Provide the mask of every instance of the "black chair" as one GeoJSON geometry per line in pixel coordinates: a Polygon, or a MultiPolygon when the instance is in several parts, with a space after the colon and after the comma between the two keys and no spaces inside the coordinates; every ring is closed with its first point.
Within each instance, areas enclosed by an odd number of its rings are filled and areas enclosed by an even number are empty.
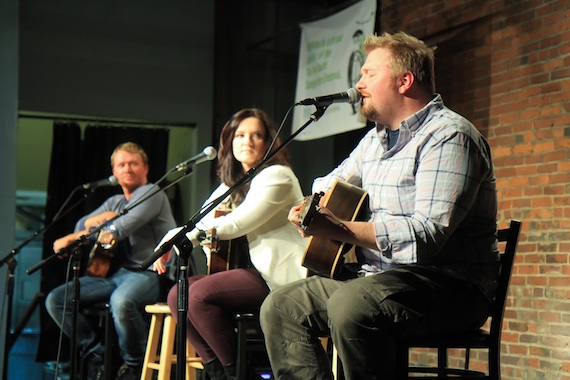
{"type": "Polygon", "coordinates": [[[412,338],[401,342],[398,354],[398,379],[416,379],[428,378],[432,379],[465,378],[478,378],[494,380],[500,380],[501,376],[500,369],[500,355],[502,326],[508,288],[514,261],[521,225],[521,221],[511,220],[509,228],[498,231],[498,242],[505,242],[505,248],[501,255],[501,266],[498,287],[494,302],[491,309],[489,329],[482,328],[476,331],[454,334],[437,334],[412,338]],[[414,347],[427,348],[437,348],[437,367],[409,367],[409,349],[414,347]],[[486,349],[488,353],[488,373],[480,371],[469,369],[469,357],[471,349],[486,349]],[[465,349],[465,355],[464,368],[452,368],[448,367],[447,349],[465,349]],[[420,377],[413,376],[420,373],[420,377]],[[428,374],[432,374],[431,378],[428,374]]]}
{"type": "MultiPolygon", "coordinates": [[[[84,314],[95,318],[102,332],[102,341],[104,345],[104,356],[103,360],[104,372],[104,380],[110,380],[114,379],[114,376],[119,364],[115,358],[116,357],[117,343],[117,337],[110,307],[108,302],[101,302],[88,306],[82,307],[80,311],[84,314]]],[[[86,364],[85,360],[81,360],[81,373],[86,376],[86,364]]]]}
{"type": "Polygon", "coordinates": [[[236,369],[237,379],[242,380],[247,378],[249,366],[258,367],[261,365],[264,369],[269,369],[269,363],[263,335],[259,321],[259,315],[254,313],[238,313],[234,315],[238,337],[237,348],[236,369]]]}

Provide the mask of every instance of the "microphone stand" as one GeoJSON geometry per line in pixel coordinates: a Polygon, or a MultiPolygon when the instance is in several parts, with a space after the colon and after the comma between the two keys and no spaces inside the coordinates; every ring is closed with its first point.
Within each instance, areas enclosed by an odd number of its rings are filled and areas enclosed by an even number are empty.
{"type": "Polygon", "coordinates": [[[225,199],[240,187],[244,185],[248,182],[257,174],[257,170],[270,160],[282,149],[286,146],[300,133],[312,123],[318,121],[327,109],[328,105],[323,106],[316,106],[317,110],[310,116],[309,120],[279,146],[272,151],[257,165],[244,174],[238,181],[223,194],[204,207],[192,216],[188,221],[169,241],[165,242],[156,250],[154,254],[145,260],[138,268],[145,269],[151,264],[175,246],[179,247],[180,255],[180,266],[179,270],[177,302],[178,314],[177,345],[177,367],[176,380],[185,380],[186,352],[186,331],[188,304],[188,284],[186,278],[186,274],[187,268],[185,263],[187,260],[186,256],[192,247],[191,242],[186,238],[186,233],[192,231],[200,220],[207,214],[213,210],[225,199]]]}
{"type": "Polygon", "coordinates": [[[7,380],[8,368],[9,354],[19,334],[11,334],[11,326],[13,303],[13,297],[15,277],[15,270],[17,266],[17,261],[15,257],[23,248],[36,238],[44,233],[60,220],[84,201],[86,198],[94,192],[92,190],[81,199],[74,204],[63,213],[61,212],[65,206],[79,187],[76,187],[72,192],[59,210],[54,218],[49,224],[38,230],[19,245],[11,250],[12,251],[0,261],[0,269],[4,264],[8,265],[8,277],[6,289],[7,299],[7,313],[5,331],[6,342],[4,352],[4,364],[2,376],[2,380],[7,380]]]}
{"type": "Polygon", "coordinates": [[[152,187],[140,198],[135,202],[124,209],[118,214],[89,231],[67,246],[61,249],[32,267],[26,270],[26,274],[30,275],[54,259],[67,253],[71,252],[72,268],[73,300],[72,301],[72,324],[70,342],[71,355],[70,356],[70,380],[75,380],[77,377],[77,328],[79,309],[80,287],[79,276],[82,251],[81,246],[88,243],[91,237],[98,233],[102,229],[111,224],[117,219],[125,215],[131,210],[153,196],[173,186],[191,174],[193,166],[189,165],[180,177],[163,188],[157,186],[166,176],[175,170],[172,170],[168,172],[153,185],[158,188],[151,193],[152,187]]]}

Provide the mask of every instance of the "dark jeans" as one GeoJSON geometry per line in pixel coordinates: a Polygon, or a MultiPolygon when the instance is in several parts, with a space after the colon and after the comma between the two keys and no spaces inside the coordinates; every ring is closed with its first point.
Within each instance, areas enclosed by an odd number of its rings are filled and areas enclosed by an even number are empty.
{"type": "Polygon", "coordinates": [[[419,267],[406,267],[371,276],[359,278],[343,282],[316,276],[287,285],[273,291],[262,304],[260,316],[274,376],[278,379],[333,379],[329,361],[317,337],[331,335],[343,364],[345,379],[350,380],[380,379],[385,380],[395,379],[395,344],[398,337],[417,335],[435,332],[451,332],[480,327],[486,320],[489,310],[489,304],[483,293],[470,284],[419,267]]]}
{"type": "MultiPolygon", "coordinates": [[[[145,351],[148,332],[148,319],[144,309],[145,305],[155,303],[159,295],[159,282],[157,274],[151,271],[132,271],[121,267],[112,275],[107,278],[85,276],[80,278],[80,305],[88,305],[109,300],[115,327],[124,362],[134,366],[142,364],[145,351]]],[[[55,288],[49,293],[45,303],[47,311],[66,335],[70,336],[72,331],[73,293],[73,283],[68,283],[55,288]]],[[[92,352],[103,352],[101,342],[97,341],[97,334],[84,315],[79,312],[77,323],[77,342],[82,351],[82,355],[86,355],[92,352]]]]}

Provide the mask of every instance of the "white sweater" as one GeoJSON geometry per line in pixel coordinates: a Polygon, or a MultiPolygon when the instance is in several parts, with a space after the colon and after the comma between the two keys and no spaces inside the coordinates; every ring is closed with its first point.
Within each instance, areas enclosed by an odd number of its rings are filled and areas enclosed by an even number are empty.
{"type": "MultiPolygon", "coordinates": [[[[264,169],[253,178],[248,192],[243,202],[229,214],[215,218],[213,211],[203,217],[194,230],[186,234],[194,246],[198,246],[199,242],[196,237],[199,231],[214,228],[220,240],[231,240],[247,234],[251,260],[255,267],[272,290],[280,286],[306,277],[308,271],[301,264],[303,256],[308,240],[301,237],[297,230],[287,219],[288,213],[291,207],[302,202],[303,194],[298,179],[290,168],[280,165],[273,165],[264,169]]],[[[222,183],[203,204],[205,205],[216,199],[229,189],[222,183]]],[[[209,254],[208,250],[204,248],[205,254],[209,254]]],[[[171,231],[167,236],[176,231],[171,231]]]]}

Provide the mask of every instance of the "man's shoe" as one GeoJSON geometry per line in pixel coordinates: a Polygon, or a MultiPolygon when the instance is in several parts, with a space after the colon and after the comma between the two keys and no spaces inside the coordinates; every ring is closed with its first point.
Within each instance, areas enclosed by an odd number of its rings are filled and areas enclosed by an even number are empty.
{"type": "Polygon", "coordinates": [[[93,353],[88,355],[85,361],[87,380],[103,380],[103,357],[97,354],[93,353]]]}
{"type": "Polygon", "coordinates": [[[96,370],[95,375],[93,379],[96,380],[103,380],[105,377],[105,369],[104,365],[100,365],[96,370]]]}
{"type": "Polygon", "coordinates": [[[140,366],[134,367],[126,365],[128,364],[123,363],[119,369],[117,373],[116,380],[136,380],[140,379],[141,373],[141,368],[140,366]]]}

